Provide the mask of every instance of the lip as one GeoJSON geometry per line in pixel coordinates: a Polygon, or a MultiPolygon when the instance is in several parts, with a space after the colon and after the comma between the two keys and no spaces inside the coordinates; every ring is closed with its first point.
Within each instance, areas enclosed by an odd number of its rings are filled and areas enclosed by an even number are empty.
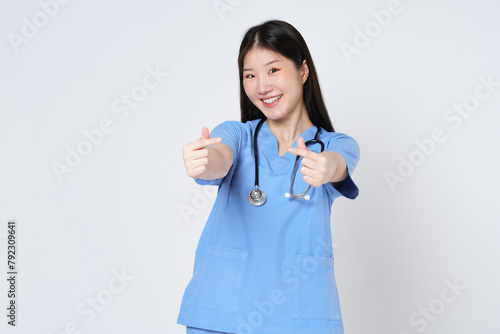
{"type": "Polygon", "coordinates": [[[264,106],[269,107],[267,108],[273,107],[278,104],[281,100],[283,94],[277,94],[279,95],[269,96],[271,97],[262,98],[261,100],[264,105],[264,106]],[[275,97],[277,96],[282,96],[279,99],[270,104],[267,103],[263,101],[263,100],[275,97]]]}

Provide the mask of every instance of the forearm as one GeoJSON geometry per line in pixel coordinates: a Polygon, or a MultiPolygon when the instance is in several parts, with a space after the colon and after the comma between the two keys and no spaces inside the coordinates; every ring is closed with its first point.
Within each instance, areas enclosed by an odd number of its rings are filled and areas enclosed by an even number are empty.
{"type": "Polygon", "coordinates": [[[344,159],[339,153],[331,151],[324,151],[323,154],[327,157],[329,166],[330,165],[336,165],[336,169],[334,174],[333,177],[328,181],[336,184],[338,184],[343,181],[348,177],[348,172],[345,160],[344,159]]]}
{"type": "Polygon", "coordinates": [[[227,150],[221,153],[219,150],[212,147],[207,147],[208,152],[208,163],[205,170],[199,177],[200,179],[209,180],[214,180],[226,176],[232,164],[233,159],[232,154],[228,154],[227,150]]]}

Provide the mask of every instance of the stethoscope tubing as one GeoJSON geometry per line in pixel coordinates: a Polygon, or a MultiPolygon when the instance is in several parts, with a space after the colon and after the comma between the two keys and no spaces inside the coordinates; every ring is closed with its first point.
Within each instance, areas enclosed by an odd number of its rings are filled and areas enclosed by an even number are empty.
{"type": "Polygon", "coordinates": [[[255,131],[254,138],[254,151],[255,171],[255,185],[256,189],[258,189],[259,181],[259,170],[258,165],[259,167],[258,160],[258,142],[257,140],[258,136],[257,136],[260,129],[266,119],[267,118],[262,118],[262,119],[258,124],[255,131]]]}
{"type": "MultiPolygon", "coordinates": [[[[253,141],[254,149],[255,173],[255,189],[251,191],[248,197],[249,203],[255,206],[260,206],[264,204],[267,198],[265,192],[259,188],[259,179],[258,148],[258,144],[257,140],[260,129],[266,119],[264,116],[259,122],[255,130],[253,141]]],[[[285,194],[286,197],[290,197],[304,199],[308,200],[310,195],[304,196],[312,186],[310,184],[306,191],[300,194],[293,194],[292,190],[296,174],[301,156],[298,155],[296,158],[295,165],[290,188],[290,193],[285,194]]],[[[319,138],[320,127],[316,124],[317,130],[314,138],[305,142],[306,146],[311,143],[319,143],[321,146],[321,153],[324,149],[324,144],[319,138]]]]}

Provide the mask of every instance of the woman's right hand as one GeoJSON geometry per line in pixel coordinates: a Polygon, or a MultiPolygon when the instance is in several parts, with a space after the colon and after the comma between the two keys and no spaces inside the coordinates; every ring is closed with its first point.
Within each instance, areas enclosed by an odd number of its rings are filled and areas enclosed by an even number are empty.
{"type": "Polygon", "coordinates": [[[188,176],[194,178],[198,178],[203,175],[207,168],[207,166],[210,160],[210,152],[207,147],[207,146],[216,144],[222,142],[220,137],[213,138],[209,138],[209,131],[207,127],[203,127],[201,137],[195,141],[187,144],[183,146],[183,157],[184,163],[188,176]]]}

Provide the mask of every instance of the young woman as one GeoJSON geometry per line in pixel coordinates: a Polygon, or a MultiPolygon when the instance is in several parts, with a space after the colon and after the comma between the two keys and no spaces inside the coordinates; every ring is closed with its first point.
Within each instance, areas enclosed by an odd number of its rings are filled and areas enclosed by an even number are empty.
{"type": "Polygon", "coordinates": [[[234,333],[339,334],[344,332],[335,277],[330,220],[332,202],[339,196],[354,199],[358,194],[358,189],[351,176],[359,160],[359,145],[350,136],[334,131],[322,97],[314,64],[306,44],[299,32],[291,25],[282,21],[272,20],[251,28],[246,32],[240,47],[239,59],[241,121],[225,121],[214,128],[210,136],[207,128],[203,128],[201,138],[183,146],[183,158],[188,175],[201,185],[215,185],[219,187],[217,197],[196,249],[193,275],[185,290],[177,323],[187,326],[187,333],[197,334],[234,333]]]}

